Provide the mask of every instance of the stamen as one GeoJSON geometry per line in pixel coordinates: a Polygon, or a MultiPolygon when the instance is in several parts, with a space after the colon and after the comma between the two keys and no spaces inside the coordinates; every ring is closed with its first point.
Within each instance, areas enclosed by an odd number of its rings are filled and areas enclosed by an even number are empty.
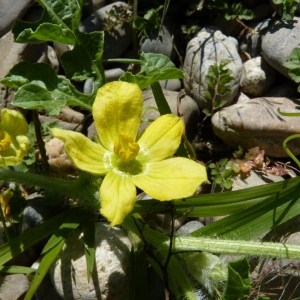
{"type": "Polygon", "coordinates": [[[4,131],[0,131],[0,151],[5,151],[9,148],[11,143],[11,139],[9,135],[9,134],[4,131]]]}
{"type": "Polygon", "coordinates": [[[117,141],[115,142],[114,147],[114,152],[122,161],[126,162],[131,161],[135,159],[140,149],[138,144],[135,142],[131,136],[120,134],[117,141]]]}

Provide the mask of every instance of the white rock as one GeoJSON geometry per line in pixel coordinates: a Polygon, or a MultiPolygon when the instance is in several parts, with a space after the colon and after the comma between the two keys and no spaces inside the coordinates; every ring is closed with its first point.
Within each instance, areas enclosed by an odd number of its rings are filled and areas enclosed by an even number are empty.
{"type": "Polygon", "coordinates": [[[94,300],[98,299],[107,300],[129,300],[128,295],[129,283],[130,253],[131,245],[129,240],[122,230],[114,228],[110,228],[106,225],[100,222],[96,224],[96,251],[95,255],[96,259],[96,271],[93,275],[89,283],[87,277],[86,259],[84,253],[83,237],[77,238],[76,235],[67,240],[66,245],[58,260],[52,269],[50,274],[54,286],[59,295],[64,299],[83,300],[94,300]]]}
{"type": "Polygon", "coordinates": [[[266,33],[263,37],[262,42],[262,54],[265,59],[272,67],[285,76],[289,77],[287,68],[282,65],[287,61],[287,60],[291,52],[295,47],[299,47],[300,33],[300,17],[294,17],[293,22],[289,23],[278,21],[270,25],[266,33]]]}
{"type": "Polygon", "coordinates": [[[237,49],[238,45],[237,40],[232,37],[227,37],[220,31],[213,28],[203,28],[188,44],[183,68],[186,75],[184,79],[184,86],[186,90],[201,108],[211,108],[211,101],[204,98],[204,93],[207,89],[206,77],[208,73],[209,68],[211,65],[220,64],[222,60],[228,60],[229,62],[227,68],[232,71],[233,80],[228,85],[231,91],[223,98],[227,104],[231,103],[235,97],[238,91],[242,68],[242,62],[237,49]]]}
{"type": "MultiPolygon", "coordinates": [[[[300,132],[300,128],[299,117],[283,116],[279,114],[278,109],[284,112],[299,112],[299,100],[282,97],[263,97],[250,99],[243,103],[238,103],[222,109],[214,114],[211,119],[214,133],[227,144],[235,148],[239,146],[245,149],[253,148],[257,146],[265,152],[267,156],[276,157],[288,157],[283,147],[283,141],[289,136],[300,132]]],[[[296,155],[300,155],[300,139],[293,139],[288,145],[290,150],[296,155]]]]}
{"type": "Polygon", "coordinates": [[[259,56],[245,62],[243,65],[243,69],[240,83],[242,91],[247,94],[255,97],[259,96],[263,96],[264,94],[269,88],[273,84],[275,77],[275,71],[259,56]]]}

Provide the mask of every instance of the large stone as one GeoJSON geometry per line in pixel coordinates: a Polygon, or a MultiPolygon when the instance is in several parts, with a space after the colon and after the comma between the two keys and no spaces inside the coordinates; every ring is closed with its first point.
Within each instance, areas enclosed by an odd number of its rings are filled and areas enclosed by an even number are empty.
{"type": "Polygon", "coordinates": [[[108,31],[105,31],[104,51],[103,55],[104,59],[115,58],[119,58],[125,51],[130,45],[132,41],[132,32],[131,27],[129,23],[118,24],[118,20],[115,19],[115,17],[110,16],[110,11],[115,9],[117,13],[119,8],[120,9],[128,10],[129,15],[130,13],[130,8],[125,2],[117,1],[103,7],[96,11],[84,20],[80,25],[80,30],[84,32],[91,32],[96,31],[103,30],[103,23],[106,18],[110,18],[112,21],[116,21],[116,26],[112,29],[108,31]]]}
{"type": "Polygon", "coordinates": [[[288,23],[280,21],[271,24],[268,28],[267,33],[263,36],[262,43],[262,54],[265,59],[272,67],[285,76],[289,77],[287,68],[282,65],[287,61],[290,54],[295,47],[299,47],[300,33],[300,17],[294,17],[293,23],[288,23]]]}
{"type": "Polygon", "coordinates": [[[23,16],[26,12],[32,1],[30,0],[13,0],[15,1],[7,0],[2,0],[1,2],[0,15],[0,37],[2,36],[9,31],[12,27],[16,18],[19,18],[23,16]]]}
{"type": "MultiPolygon", "coordinates": [[[[289,136],[300,132],[300,126],[299,117],[293,117],[283,116],[279,114],[278,109],[285,112],[299,112],[299,107],[300,101],[286,98],[277,98],[258,98],[250,99],[244,103],[232,105],[221,110],[214,114],[212,118],[212,122],[214,133],[219,137],[227,144],[233,147],[240,146],[247,149],[257,146],[265,152],[267,156],[276,157],[288,157],[287,153],[283,150],[283,140],[289,136]]],[[[288,146],[295,155],[300,155],[300,139],[289,142],[288,146]]]]}
{"type": "Polygon", "coordinates": [[[242,91],[247,94],[254,97],[263,96],[264,94],[270,87],[273,83],[275,78],[275,71],[259,56],[245,62],[243,65],[243,69],[240,83],[242,91]]]}
{"type": "Polygon", "coordinates": [[[96,260],[95,270],[90,281],[88,281],[87,274],[86,260],[84,250],[83,236],[78,237],[75,235],[66,241],[66,246],[52,270],[50,274],[55,288],[59,295],[64,299],[83,300],[94,300],[98,299],[107,300],[129,300],[129,283],[130,253],[131,245],[128,238],[121,229],[112,228],[100,222],[96,224],[95,256],[96,260]]]}
{"type": "Polygon", "coordinates": [[[18,43],[14,42],[14,38],[12,32],[8,32],[7,34],[0,39],[0,62],[1,60],[0,69],[0,79],[4,77],[10,70],[13,66],[22,61],[36,62],[40,60],[44,57],[47,52],[47,46],[45,43],[33,44],[28,44],[18,43]]]}
{"type": "Polygon", "coordinates": [[[210,66],[218,64],[225,60],[229,61],[226,67],[232,72],[233,80],[227,85],[230,89],[230,92],[225,95],[223,100],[225,100],[226,104],[230,104],[238,93],[242,67],[242,62],[237,50],[238,46],[237,40],[232,37],[227,37],[220,31],[213,28],[204,28],[188,43],[183,69],[186,75],[184,79],[184,86],[186,90],[201,108],[211,108],[211,100],[206,99],[204,96],[205,91],[207,91],[208,87],[206,79],[210,66]]]}
{"type": "Polygon", "coordinates": [[[146,53],[158,53],[163,54],[171,58],[174,51],[174,43],[172,34],[166,26],[162,26],[161,30],[157,33],[155,34],[153,33],[143,39],[142,40],[140,46],[140,51],[146,53]]]}
{"type": "Polygon", "coordinates": [[[9,275],[6,275],[0,276],[0,299],[3,300],[12,300],[23,299],[24,296],[29,286],[29,281],[27,277],[23,274],[13,274],[9,275]]]}

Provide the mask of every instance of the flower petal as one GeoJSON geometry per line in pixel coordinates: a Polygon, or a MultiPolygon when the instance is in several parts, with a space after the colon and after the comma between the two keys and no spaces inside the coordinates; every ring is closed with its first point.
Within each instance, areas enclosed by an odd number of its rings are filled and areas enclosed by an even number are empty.
{"type": "Polygon", "coordinates": [[[174,154],[178,147],[179,147],[184,129],[184,124],[181,118],[170,114],[166,114],[158,118],[152,123],[146,129],[138,141],[140,148],[140,152],[137,158],[138,159],[146,161],[159,161],[168,158],[174,154]]]}
{"type": "Polygon", "coordinates": [[[19,112],[18,111],[5,108],[1,110],[1,129],[5,131],[12,137],[14,137],[20,135],[26,135],[28,132],[28,128],[29,128],[24,116],[19,112]]]}
{"type": "Polygon", "coordinates": [[[160,162],[148,163],[144,172],[133,177],[134,184],[150,196],[155,199],[163,201],[187,197],[193,195],[199,185],[208,180],[205,167],[198,163],[189,159],[180,157],[176,157],[161,161],[160,162]]]}
{"type": "Polygon", "coordinates": [[[124,219],[132,210],[134,206],[136,199],[136,189],[131,176],[124,173],[120,173],[112,171],[110,171],[105,177],[100,188],[101,209],[100,210],[101,214],[107,218],[110,222],[112,226],[118,225],[122,223],[124,219]]]}
{"type": "Polygon", "coordinates": [[[126,82],[119,81],[115,81],[106,84],[99,89],[94,103],[92,109],[95,125],[100,141],[105,148],[113,152],[113,147],[120,134],[131,136],[135,141],[140,122],[143,106],[143,100],[142,93],[138,85],[126,82]]]}
{"type": "Polygon", "coordinates": [[[103,174],[107,173],[110,167],[109,156],[110,158],[110,153],[100,145],[92,141],[82,134],[77,132],[55,128],[51,130],[53,136],[61,140],[65,143],[65,149],[67,153],[75,165],[80,169],[91,173],[98,174],[103,174]]]}

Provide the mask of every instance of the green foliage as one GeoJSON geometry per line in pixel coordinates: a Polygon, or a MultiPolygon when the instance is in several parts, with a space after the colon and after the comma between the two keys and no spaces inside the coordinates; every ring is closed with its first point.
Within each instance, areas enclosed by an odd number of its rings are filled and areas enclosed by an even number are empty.
{"type": "Polygon", "coordinates": [[[5,85],[12,88],[17,88],[17,92],[13,100],[14,105],[27,109],[44,109],[49,115],[58,115],[61,109],[62,108],[67,105],[74,106],[79,106],[84,108],[90,110],[94,97],[93,95],[87,95],[78,91],[67,78],[61,76],[57,76],[52,68],[46,64],[38,63],[21,62],[11,69],[10,72],[0,81],[5,85]]]}
{"type": "Polygon", "coordinates": [[[207,85],[207,89],[204,93],[204,96],[206,99],[211,101],[211,109],[204,109],[203,112],[208,116],[213,114],[217,110],[223,107],[226,102],[224,98],[229,92],[230,94],[230,89],[228,85],[233,79],[232,71],[226,67],[230,61],[226,60],[222,60],[219,64],[215,64],[210,66],[207,74],[205,80],[207,85]]]}
{"type": "Polygon", "coordinates": [[[272,1],[275,6],[280,17],[285,21],[289,22],[293,20],[296,10],[299,8],[300,0],[272,0],[272,1]]]}
{"type": "Polygon", "coordinates": [[[104,38],[103,32],[97,32],[85,33],[79,32],[78,28],[81,16],[81,0],[72,0],[67,3],[62,0],[55,1],[47,0],[39,0],[38,3],[44,8],[42,18],[35,22],[26,22],[17,20],[13,28],[13,32],[15,37],[16,42],[25,43],[51,41],[71,45],[75,45],[73,49],[62,56],[62,63],[68,77],[75,80],[84,80],[91,77],[99,81],[98,85],[104,80],[102,67],[103,38],[104,38]]]}
{"type": "Polygon", "coordinates": [[[233,169],[230,161],[226,158],[225,158],[215,163],[210,163],[208,166],[209,170],[210,168],[210,173],[212,181],[221,188],[221,190],[225,189],[227,190],[231,189],[233,183],[231,179],[233,176],[237,174],[234,169],[233,169]]]}
{"type": "Polygon", "coordinates": [[[298,85],[300,82],[300,48],[294,48],[290,54],[287,60],[284,64],[284,66],[288,69],[288,73],[292,80],[293,79],[298,85]]]}
{"type": "Polygon", "coordinates": [[[241,299],[249,295],[251,286],[251,281],[249,277],[249,265],[246,259],[243,259],[238,261],[229,263],[228,270],[228,278],[224,293],[223,294],[221,298],[221,300],[241,299]]]}
{"type": "Polygon", "coordinates": [[[149,10],[145,13],[143,17],[137,16],[136,15],[133,21],[133,27],[144,37],[146,37],[150,35],[154,35],[158,33],[161,25],[162,15],[163,6],[162,5],[157,8],[154,8],[149,10]]]}
{"type": "Polygon", "coordinates": [[[126,5],[113,5],[112,7],[107,13],[108,16],[103,20],[103,30],[105,31],[109,31],[117,28],[127,23],[133,22],[132,21],[133,17],[132,13],[128,8],[126,5]]]}
{"type": "Polygon", "coordinates": [[[177,68],[174,64],[169,58],[162,54],[148,53],[142,53],[140,57],[140,70],[138,73],[134,74],[128,71],[123,74],[120,78],[120,80],[134,83],[138,84],[141,89],[144,89],[155,82],[168,79],[172,79],[183,78],[183,72],[177,68]]]}
{"type": "MultiPolygon", "coordinates": [[[[195,287],[187,274],[183,259],[184,251],[196,253],[200,251],[237,254],[253,255],[257,254],[256,246],[264,250],[261,254],[288,258],[291,252],[294,258],[299,258],[300,246],[280,245],[271,242],[264,248],[264,244],[246,241],[259,237],[279,225],[296,216],[300,209],[299,186],[299,177],[286,181],[240,191],[198,195],[182,200],[178,199],[170,203],[147,200],[137,202],[133,214],[124,222],[124,227],[140,239],[139,250],[131,255],[144,255],[144,257],[135,257],[135,287],[139,281],[145,287],[147,278],[136,278],[140,274],[145,275],[146,258],[176,296],[191,300],[196,298],[195,287]],[[166,234],[146,224],[140,216],[170,212],[174,221],[177,216],[202,217],[227,216],[184,237],[173,237],[173,232],[166,234]],[[204,248],[204,236],[210,248],[204,248]]],[[[57,114],[64,105],[77,106],[90,111],[96,91],[105,81],[102,66],[102,57],[104,36],[103,32],[82,33],[77,30],[81,17],[82,1],[78,0],[63,1],[37,0],[44,10],[42,18],[35,22],[17,21],[13,30],[17,42],[25,43],[56,42],[73,45],[73,49],[62,56],[62,63],[65,76],[58,76],[49,65],[23,62],[14,67],[1,82],[7,86],[17,90],[13,104],[24,109],[42,109],[48,114],[57,114]],[[94,89],[91,95],[82,94],[75,86],[74,81],[83,81],[88,78],[94,78],[94,89]]],[[[75,180],[66,180],[24,172],[26,167],[12,170],[0,170],[0,179],[5,182],[12,182],[46,189],[72,199],[76,199],[79,207],[70,207],[50,219],[30,230],[12,238],[0,247],[0,272],[32,274],[34,269],[7,265],[16,256],[42,241],[48,239],[41,254],[42,259],[25,299],[31,299],[43,278],[59,254],[68,236],[76,230],[84,232],[85,252],[89,279],[93,271],[94,261],[94,220],[90,217],[98,211],[98,194],[94,181],[99,179],[84,174],[75,180]]],[[[175,78],[183,78],[183,73],[166,57],[160,54],[143,54],[134,62],[141,67],[137,73],[126,72],[120,80],[136,83],[143,89],[151,85],[161,113],[169,112],[169,108],[162,95],[158,81],[175,78]]],[[[229,91],[228,84],[233,78],[225,60],[210,67],[206,80],[208,87],[205,96],[212,104],[211,110],[206,112],[209,115],[224,105],[223,99],[229,91]]],[[[247,296],[250,288],[249,267],[246,259],[238,262],[229,264],[227,284],[221,299],[236,299],[247,296]]],[[[227,20],[238,19],[248,20],[253,17],[252,12],[244,8],[241,3],[220,0],[198,1],[197,10],[207,9],[223,15],[227,20]]],[[[232,185],[231,178],[238,172],[227,158],[209,165],[212,181],[223,189],[230,189],[232,185]]],[[[148,33],[152,30],[158,30],[167,8],[168,0],[163,7],[150,9],[143,17],[134,19],[136,29],[148,33]]],[[[119,21],[130,22],[131,14],[126,11],[112,10],[106,24],[108,30],[120,25],[119,21]]],[[[292,78],[299,84],[299,49],[296,49],[286,64],[292,78]]],[[[298,1],[279,1],[275,4],[283,6],[283,17],[291,16],[295,5],[298,1]]],[[[15,219],[19,217],[21,198],[19,194],[10,202],[16,214],[15,219]]],[[[28,165],[36,162],[31,155],[26,158],[28,165]]],[[[140,290],[133,294],[137,297],[146,293],[140,290]]],[[[288,151],[287,143],[297,135],[285,141],[284,146],[288,151]]],[[[208,262],[207,269],[212,269],[208,262]]]]}
{"type": "Polygon", "coordinates": [[[192,10],[192,12],[199,11],[203,11],[205,10],[211,13],[216,13],[221,16],[222,16],[227,20],[232,20],[236,19],[243,20],[249,20],[253,19],[254,15],[253,11],[249,9],[245,8],[241,0],[241,2],[226,1],[218,0],[213,0],[207,1],[203,0],[199,1],[200,0],[194,1],[196,0],[192,1],[191,2],[190,6],[192,10]]]}

